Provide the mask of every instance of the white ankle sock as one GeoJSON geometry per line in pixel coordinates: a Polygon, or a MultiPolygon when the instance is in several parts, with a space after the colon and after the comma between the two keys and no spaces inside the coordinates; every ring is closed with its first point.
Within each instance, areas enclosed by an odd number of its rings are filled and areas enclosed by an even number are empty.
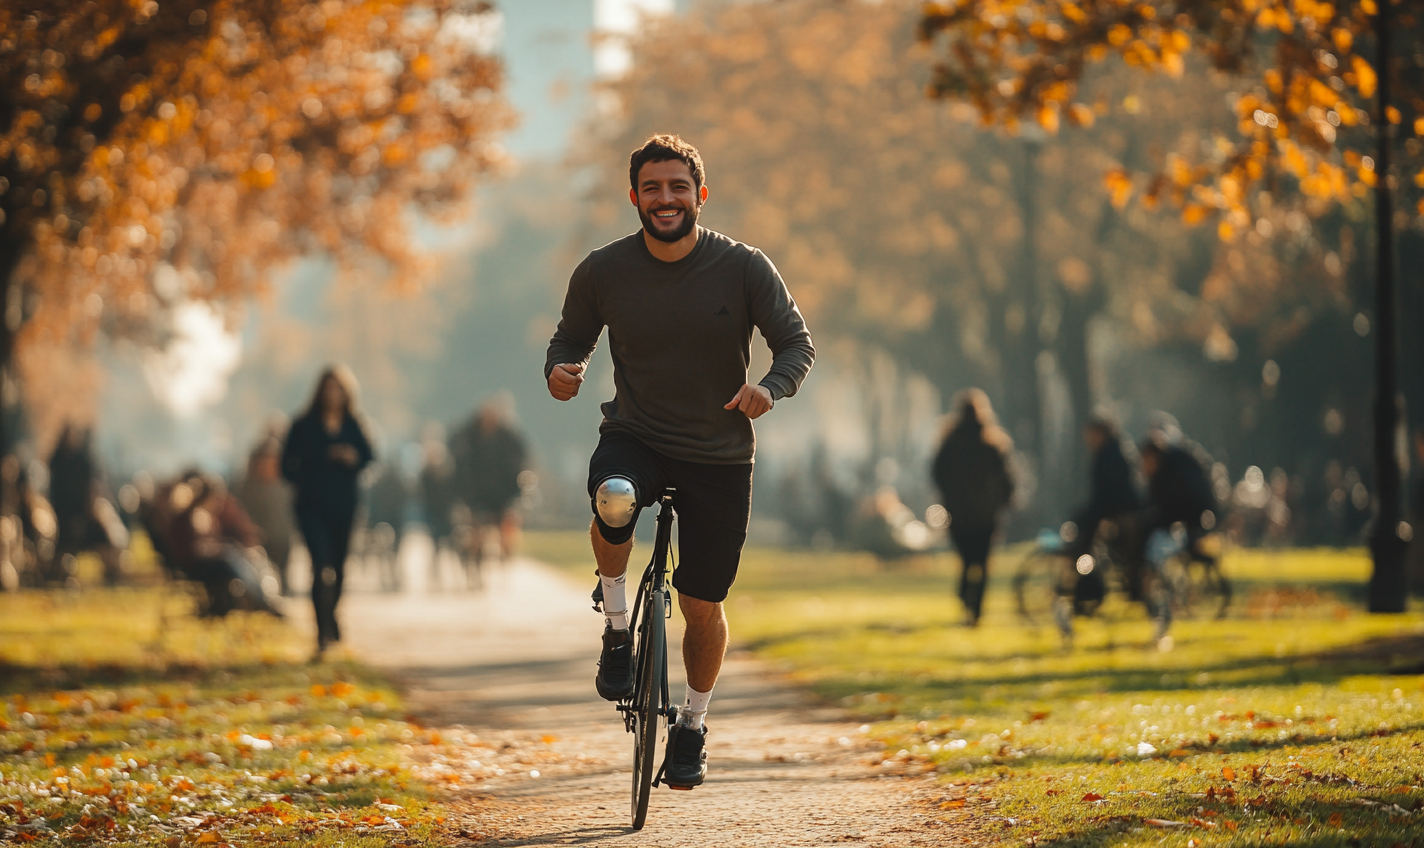
{"type": "Polygon", "coordinates": [[[706,715],[712,694],[710,690],[706,692],[699,692],[690,686],[685,686],[685,706],[678,714],[678,723],[683,726],[692,727],[699,730],[703,729],[706,715]]]}
{"type": "Polygon", "coordinates": [[[604,613],[612,629],[627,631],[629,627],[625,586],[626,577],[626,573],[614,579],[600,573],[600,580],[603,592],[603,605],[604,613]]]}

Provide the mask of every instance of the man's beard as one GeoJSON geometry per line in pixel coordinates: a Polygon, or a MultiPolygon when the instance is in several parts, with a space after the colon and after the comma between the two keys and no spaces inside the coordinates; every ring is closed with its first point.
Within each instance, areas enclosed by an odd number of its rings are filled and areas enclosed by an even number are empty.
{"type": "Polygon", "coordinates": [[[695,207],[689,208],[682,208],[683,215],[681,224],[671,231],[664,231],[654,227],[654,219],[639,207],[638,212],[644,231],[657,240],[668,243],[674,243],[681,240],[693,231],[697,224],[699,208],[695,207]]]}

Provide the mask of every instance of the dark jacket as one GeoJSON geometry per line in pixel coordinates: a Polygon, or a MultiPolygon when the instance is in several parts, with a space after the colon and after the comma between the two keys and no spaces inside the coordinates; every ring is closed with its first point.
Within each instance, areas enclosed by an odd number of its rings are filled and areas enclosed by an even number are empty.
{"type": "Polygon", "coordinates": [[[996,525],[999,512],[1009,505],[1015,487],[1009,472],[1007,458],[1002,450],[984,442],[979,427],[960,425],[946,437],[932,465],[932,477],[942,494],[943,504],[950,514],[953,527],[992,527],[996,525]]]}
{"type": "Polygon", "coordinates": [[[474,421],[458,432],[452,442],[460,498],[475,512],[502,513],[521,495],[518,477],[527,467],[527,451],[522,437],[510,427],[502,424],[487,431],[481,428],[478,421],[474,421]]]}
{"type": "Polygon", "coordinates": [[[307,414],[293,422],[284,447],[282,457],[282,473],[296,488],[295,508],[298,515],[341,517],[348,519],[354,514],[357,503],[357,482],[360,471],[374,459],[373,451],[361,425],[354,416],[347,414],[338,433],[334,436],[327,433],[319,414],[307,414]],[[330,458],[330,449],[339,444],[350,444],[360,457],[354,467],[330,458]]]}
{"type": "Polygon", "coordinates": [[[1167,527],[1181,521],[1190,528],[1200,529],[1204,511],[1217,511],[1218,506],[1211,481],[1202,462],[1191,450],[1178,446],[1167,447],[1158,462],[1158,469],[1149,482],[1149,502],[1151,527],[1167,527]]]}
{"type": "Polygon", "coordinates": [[[1074,518],[1082,534],[1090,540],[1098,525],[1103,520],[1139,509],[1142,504],[1141,497],[1133,478],[1132,468],[1122,450],[1121,442],[1109,437],[1093,457],[1089,499],[1074,518]]]}

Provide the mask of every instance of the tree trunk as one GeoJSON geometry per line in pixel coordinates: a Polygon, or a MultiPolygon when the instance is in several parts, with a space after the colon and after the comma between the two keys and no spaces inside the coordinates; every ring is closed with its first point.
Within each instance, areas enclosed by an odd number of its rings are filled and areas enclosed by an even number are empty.
{"type": "MultiPolygon", "coordinates": [[[[1037,195],[1040,179],[1038,168],[1039,144],[1025,139],[1020,147],[1023,160],[1020,167],[1013,169],[1015,194],[1023,227],[1018,257],[995,317],[1002,331],[1000,353],[1004,403],[1000,416],[1003,425],[1014,438],[1018,449],[1025,455],[1034,474],[1040,476],[1043,467],[1041,395],[1037,361],[1041,348],[1038,330],[1039,315],[1037,237],[1038,224],[1037,195]]],[[[1017,518],[1017,529],[1032,528],[1042,523],[1043,498],[1036,495],[1017,518]]]]}
{"type": "Polygon", "coordinates": [[[1401,538],[1399,527],[1403,519],[1401,470],[1397,436],[1401,415],[1397,384],[1396,300],[1394,274],[1393,213],[1390,185],[1390,137],[1392,130],[1387,115],[1391,79],[1389,17],[1390,1],[1379,2],[1374,22],[1378,49],[1378,109],[1375,120],[1377,130],[1376,189],[1377,262],[1376,267],[1376,384],[1375,389],[1374,454],[1377,500],[1376,513],[1370,544],[1373,557],[1373,571],[1369,585],[1369,609],[1373,612],[1404,612],[1407,599],[1406,559],[1407,541],[1401,538]]]}
{"type": "MultiPolygon", "coordinates": [[[[1080,293],[1065,291],[1058,337],[1058,363],[1068,386],[1073,418],[1072,448],[1065,460],[1065,478],[1075,484],[1087,479],[1087,454],[1078,440],[1092,413],[1093,405],[1090,377],[1089,324],[1102,307],[1104,299],[1099,285],[1093,285],[1080,293]]],[[[1069,498],[1073,497],[1073,492],[1064,492],[1069,498]]]]}
{"type": "Polygon", "coordinates": [[[18,284],[15,273],[20,261],[24,254],[25,244],[5,228],[0,230],[0,457],[8,456],[12,452],[15,435],[9,426],[12,420],[8,394],[13,378],[13,356],[15,336],[19,328],[22,317],[21,306],[16,297],[18,284]]]}

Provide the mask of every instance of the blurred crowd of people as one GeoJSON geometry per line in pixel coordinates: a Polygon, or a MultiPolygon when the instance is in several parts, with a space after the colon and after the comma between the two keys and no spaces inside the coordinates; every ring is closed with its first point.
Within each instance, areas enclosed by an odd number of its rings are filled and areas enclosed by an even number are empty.
{"type": "MultiPolygon", "coordinates": [[[[1373,496],[1360,472],[1332,460],[1316,475],[1306,476],[1248,466],[1234,482],[1226,467],[1185,435],[1172,415],[1154,412],[1140,444],[1126,438],[1111,415],[1094,415],[1083,430],[1083,444],[1090,458],[1085,499],[1061,526],[1071,550],[1087,550],[1101,525],[1132,527],[1139,553],[1128,564],[1141,564],[1153,550],[1161,557],[1165,541],[1149,550],[1149,538],[1175,527],[1186,532],[1188,547],[1199,551],[1201,537],[1214,533],[1233,544],[1252,546],[1348,546],[1364,544],[1374,508],[1373,496]]],[[[986,393],[969,388],[956,396],[929,465],[934,488],[924,499],[939,498],[920,515],[902,501],[900,491],[886,479],[862,486],[860,495],[837,479],[824,449],[813,449],[808,471],[794,470],[782,478],[780,516],[792,543],[816,546],[846,545],[892,559],[947,543],[962,555],[960,594],[970,623],[980,616],[991,545],[1015,504],[1018,478],[1027,474],[1008,434],[999,426],[986,393]]],[[[1424,430],[1413,438],[1412,527],[1424,522],[1424,430]]],[[[1411,573],[1415,589],[1424,592],[1424,543],[1414,543],[1411,573]]],[[[1134,572],[1129,585],[1140,585],[1134,572]]]]}
{"type": "Polygon", "coordinates": [[[489,401],[445,438],[439,426],[428,427],[416,464],[378,457],[357,403],[357,384],[348,369],[336,365],[322,372],[309,404],[290,421],[279,417],[259,436],[232,484],[221,475],[193,467],[161,482],[142,471],[113,493],[98,461],[88,428],[66,427],[46,461],[23,462],[12,453],[0,460],[0,590],[58,586],[81,589],[80,558],[91,554],[105,583],[117,584],[133,577],[131,535],[136,529],[146,538],[164,575],[192,589],[200,615],[220,617],[239,609],[282,615],[280,596],[296,595],[293,551],[304,546],[308,556],[318,655],[342,637],[337,608],[345,583],[348,557],[354,551],[378,572],[378,587],[395,591],[403,586],[395,555],[408,524],[424,524],[436,544],[431,580],[437,581],[440,552],[454,552],[476,586],[480,567],[488,557],[508,558],[518,546],[520,498],[536,484],[524,442],[503,399],[489,401]]]}

